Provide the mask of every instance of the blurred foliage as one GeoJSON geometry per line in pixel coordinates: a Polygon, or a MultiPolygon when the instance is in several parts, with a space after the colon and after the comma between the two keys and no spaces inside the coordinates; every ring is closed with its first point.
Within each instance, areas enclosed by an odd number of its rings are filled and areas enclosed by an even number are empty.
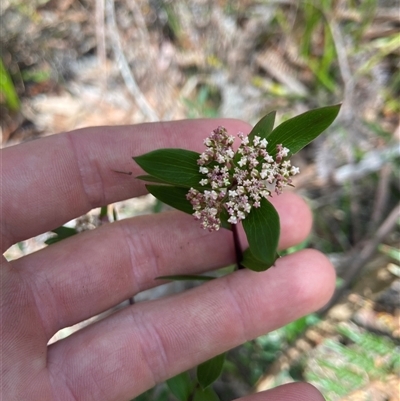
{"type": "Polygon", "coordinates": [[[318,347],[318,352],[314,352],[315,356],[308,362],[304,372],[304,378],[316,386],[324,395],[327,401],[333,401],[369,384],[375,380],[383,380],[390,374],[400,374],[400,353],[394,342],[387,338],[364,331],[353,325],[344,324],[338,326],[337,331],[344,339],[326,339],[323,344],[318,347]]]}
{"type": "Polygon", "coordinates": [[[8,109],[12,112],[19,110],[20,104],[19,98],[15,89],[15,87],[10,75],[6,69],[1,58],[0,59],[0,104],[5,104],[8,109]]]}
{"type": "Polygon", "coordinates": [[[34,70],[26,69],[21,72],[21,76],[24,82],[27,82],[40,83],[48,81],[51,77],[51,71],[47,69],[42,69],[34,70]]]}
{"type": "Polygon", "coordinates": [[[185,98],[182,100],[186,107],[187,111],[187,117],[190,118],[214,118],[218,117],[218,110],[220,99],[218,92],[216,89],[207,85],[201,85],[196,93],[194,99],[185,98]]]}
{"type": "Polygon", "coordinates": [[[386,255],[393,259],[395,261],[399,263],[400,263],[400,248],[382,244],[379,247],[380,252],[381,252],[386,255]]]}
{"type": "Polygon", "coordinates": [[[264,373],[278,357],[282,354],[282,350],[293,343],[306,329],[316,324],[320,321],[317,315],[311,314],[299,319],[283,327],[247,343],[228,353],[227,359],[230,363],[226,365],[226,370],[238,380],[243,381],[250,388],[254,387],[257,382],[264,373]]]}

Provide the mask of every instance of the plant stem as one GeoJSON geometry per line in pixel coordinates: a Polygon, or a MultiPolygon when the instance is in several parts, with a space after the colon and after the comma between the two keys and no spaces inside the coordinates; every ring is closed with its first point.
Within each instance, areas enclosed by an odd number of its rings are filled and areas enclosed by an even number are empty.
{"type": "Polygon", "coordinates": [[[242,258],[243,260],[243,255],[240,243],[240,241],[236,224],[232,224],[232,229],[234,242],[236,258],[237,270],[246,268],[241,264],[242,258]]]}

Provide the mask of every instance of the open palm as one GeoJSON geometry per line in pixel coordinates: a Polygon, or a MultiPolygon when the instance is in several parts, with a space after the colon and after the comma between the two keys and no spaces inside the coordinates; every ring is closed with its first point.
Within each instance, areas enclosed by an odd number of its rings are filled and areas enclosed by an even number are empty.
{"type": "MultiPolygon", "coordinates": [[[[70,238],[35,253],[10,262],[2,258],[1,277],[1,336],[2,400],[58,401],[123,401],[133,398],[156,384],[242,343],[283,325],[321,307],[331,296],[334,286],[334,272],[326,258],[316,251],[305,250],[280,259],[275,266],[263,273],[242,270],[183,293],[159,300],[132,305],[48,347],[47,342],[57,331],[100,313],[143,291],[159,284],[155,277],[175,274],[197,274],[233,263],[235,256],[231,232],[223,230],[210,234],[201,229],[192,217],[178,211],[123,220],[70,238]]],[[[142,182],[113,170],[133,171],[133,177],[142,173],[130,157],[161,147],[179,147],[199,151],[202,147],[202,141],[215,126],[223,125],[233,132],[250,130],[246,124],[233,120],[200,120],[130,126],[89,128],[53,136],[2,150],[1,244],[3,252],[15,243],[50,230],[96,207],[144,194],[145,188],[142,182]]],[[[285,248],[304,240],[311,228],[311,214],[304,202],[294,194],[288,193],[272,199],[280,215],[282,230],[280,247],[285,248]]],[[[300,383],[245,397],[245,401],[288,400],[322,400],[322,396],[311,386],[300,383]]]]}

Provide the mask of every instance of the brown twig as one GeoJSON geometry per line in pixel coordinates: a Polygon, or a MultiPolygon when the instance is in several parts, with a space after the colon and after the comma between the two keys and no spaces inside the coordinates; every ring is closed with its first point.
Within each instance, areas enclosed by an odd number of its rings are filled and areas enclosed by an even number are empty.
{"type": "Polygon", "coordinates": [[[373,211],[371,219],[370,228],[370,233],[374,230],[380,222],[389,198],[389,193],[390,179],[392,168],[392,164],[384,164],[379,173],[379,180],[376,192],[373,211]]]}

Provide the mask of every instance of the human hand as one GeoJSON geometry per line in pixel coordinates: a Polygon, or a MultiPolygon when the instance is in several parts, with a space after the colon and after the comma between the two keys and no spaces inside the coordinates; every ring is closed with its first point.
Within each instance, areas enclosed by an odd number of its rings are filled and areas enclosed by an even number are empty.
{"type": "MultiPolygon", "coordinates": [[[[334,271],[326,258],[316,251],[306,250],[279,259],[275,266],[265,272],[257,273],[246,269],[206,283],[194,289],[160,300],[132,305],[49,346],[46,342],[59,330],[102,312],[142,291],[158,285],[157,276],[200,273],[225,266],[235,261],[235,252],[231,233],[225,229],[211,234],[201,229],[191,216],[176,211],[133,218],[106,225],[70,238],[35,253],[10,262],[2,258],[1,279],[1,334],[2,400],[121,401],[133,398],[154,385],[240,344],[290,322],[323,306],[331,296],[334,286],[334,271]]],[[[45,138],[2,150],[1,244],[3,252],[15,243],[55,228],[95,207],[144,194],[145,188],[142,182],[113,170],[133,171],[133,177],[141,173],[131,158],[160,147],[178,147],[201,151],[203,138],[218,125],[224,125],[230,132],[249,131],[248,125],[234,120],[198,120],[119,127],[89,128],[45,138]]],[[[271,199],[281,218],[280,248],[287,248],[305,239],[311,227],[311,213],[303,201],[291,192],[271,199]]],[[[247,397],[241,401],[294,400],[323,400],[322,396],[310,385],[297,383],[247,397]]]]}

